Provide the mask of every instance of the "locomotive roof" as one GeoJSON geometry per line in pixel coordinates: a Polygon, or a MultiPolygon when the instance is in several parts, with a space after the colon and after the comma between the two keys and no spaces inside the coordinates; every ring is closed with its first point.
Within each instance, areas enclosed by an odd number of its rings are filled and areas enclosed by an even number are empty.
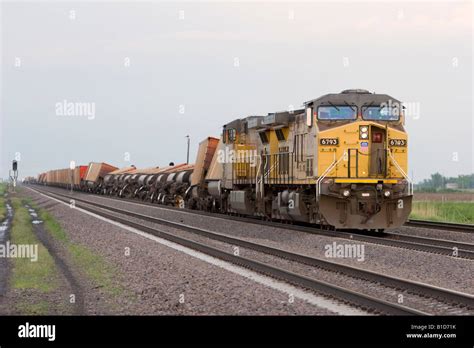
{"type": "MultiPolygon", "coordinates": [[[[355,105],[360,107],[364,105],[370,105],[377,106],[383,103],[400,103],[402,102],[386,94],[372,93],[363,89],[348,89],[338,93],[327,94],[315,99],[308,101],[304,103],[305,106],[312,105],[316,106],[325,105],[345,105],[346,103],[350,105],[355,105]]],[[[224,127],[240,129],[245,121],[249,121],[255,119],[263,120],[273,115],[278,116],[287,116],[288,119],[292,119],[297,114],[304,112],[304,108],[299,110],[275,112],[264,116],[257,115],[253,115],[242,118],[236,119],[226,124],[224,127]]]]}
{"type": "Polygon", "coordinates": [[[249,126],[252,120],[261,120],[263,123],[267,119],[273,116],[277,119],[286,118],[289,120],[287,121],[294,119],[294,115],[296,115],[304,112],[304,109],[296,109],[298,110],[286,111],[282,111],[270,113],[266,115],[253,115],[242,118],[236,119],[226,124],[225,123],[225,127],[232,128],[236,128],[241,127],[244,122],[249,122],[249,126]]]}
{"type": "Polygon", "coordinates": [[[240,128],[245,121],[248,121],[254,119],[263,119],[264,117],[265,116],[255,115],[251,115],[253,116],[248,116],[244,118],[239,118],[225,124],[224,126],[228,128],[240,128]]]}
{"type": "Polygon", "coordinates": [[[361,89],[348,89],[350,90],[345,90],[340,93],[327,94],[315,99],[305,102],[305,105],[312,105],[316,106],[333,104],[344,105],[345,103],[352,104],[359,106],[366,104],[379,105],[382,103],[387,103],[391,100],[392,103],[401,103],[400,101],[386,94],[369,93],[369,91],[361,89]]]}

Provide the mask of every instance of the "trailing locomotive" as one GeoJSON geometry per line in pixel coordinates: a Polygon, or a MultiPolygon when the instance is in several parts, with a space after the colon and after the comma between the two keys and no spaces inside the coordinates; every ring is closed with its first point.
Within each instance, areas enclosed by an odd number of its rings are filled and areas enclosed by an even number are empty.
{"type": "Polygon", "coordinates": [[[385,94],[370,93],[365,90],[346,90],[336,94],[328,94],[306,102],[303,109],[237,119],[224,125],[220,139],[209,137],[200,143],[195,165],[183,164],[145,170],[133,169],[123,172],[110,171],[95,186],[95,192],[208,211],[258,216],[267,219],[298,221],[338,228],[376,230],[401,226],[407,219],[411,209],[412,186],[407,174],[407,134],[404,128],[403,108],[401,102],[385,94]]]}

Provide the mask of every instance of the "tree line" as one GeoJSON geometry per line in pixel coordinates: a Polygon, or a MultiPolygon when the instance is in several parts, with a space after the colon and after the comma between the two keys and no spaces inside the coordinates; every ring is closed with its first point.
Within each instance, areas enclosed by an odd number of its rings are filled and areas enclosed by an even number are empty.
{"type": "Polygon", "coordinates": [[[439,173],[431,174],[431,177],[429,179],[425,179],[419,183],[415,185],[416,190],[421,191],[430,192],[434,192],[444,190],[453,190],[451,191],[470,189],[474,189],[474,174],[466,175],[460,175],[456,177],[446,177],[439,173]]]}

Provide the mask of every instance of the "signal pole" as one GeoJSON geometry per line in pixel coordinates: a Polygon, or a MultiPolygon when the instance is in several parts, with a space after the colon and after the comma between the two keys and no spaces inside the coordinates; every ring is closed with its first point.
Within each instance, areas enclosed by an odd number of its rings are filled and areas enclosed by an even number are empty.
{"type": "Polygon", "coordinates": [[[186,135],[187,141],[187,157],[186,164],[189,164],[189,158],[190,142],[190,136],[188,135],[186,135]]]}
{"type": "Polygon", "coordinates": [[[13,193],[17,192],[16,191],[16,184],[18,176],[18,164],[16,160],[13,160],[12,163],[13,176],[10,170],[9,172],[10,180],[12,184],[13,189],[13,193]]]}

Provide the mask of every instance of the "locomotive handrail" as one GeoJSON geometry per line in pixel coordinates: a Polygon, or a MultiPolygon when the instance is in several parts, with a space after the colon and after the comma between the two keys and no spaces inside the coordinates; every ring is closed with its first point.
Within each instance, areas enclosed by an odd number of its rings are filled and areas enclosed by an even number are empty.
{"type": "MultiPolygon", "coordinates": [[[[279,163],[279,159],[276,159],[274,164],[264,173],[262,175],[259,181],[259,183],[264,179],[262,178],[268,177],[271,171],[275,169],[275,168],[279,163]]],[[[270,155],[265,155],[268,156],[270,155]]],[[[258,176],[258,173],[257,174],[258,176]]]]}
{"type": "Polygon", "coordinates": [[[413,183],[409,178],[408,176],[400,166],[396,160],[395,159],[390,150],[388,150],[389,157],[390,157],[393,162],[395,166],[405,179],[408,183],[408,195],[412,195],[413,193],[413,183]]]}
{"type": "Polygon", "coordinates": [[[280,161],[278,157],[276,157],[276,160],[275,160],[273,165],[270,167],[265,175],[265,177],[270,177],[271,172],[276,169],[278,165],[279,168],[279,163],[280,161]]]}
{"type": "Polygon", "coordinates": [[[262,198],[263,196],[264,182],[264,178],[269,174],[274,167],[275,167],[276,163],[265,173],[265,170],[260,177],[260,180],[259,177],[260,170],[262,163],[262,155],[257,155],[257,157],[260,161],[260,165],[258,165],[258,168],[256,172],[255,184],[256,192],[257,196],[259,192],[262,193],[262,198]],[[260,189],[259,191],[259,186],[261,186],[260,189]]]}
{"type": "Polygon", "coordinates": [[[316,201],[318,202],[319,200],[321,188],[320,189],[321,183],[321,181],[332,171],[334,167],[338,165],[341,160],[346,157],[347,157],[347,152],[345,151],[341,157],[336,161],[336,159],[334,159],[333,163],[328,166],[328,167],[318,179],[317,178],[316,185],[316,201]]]}
{"type": "Polygon", "coordinates": [[[256,196],[258,197],[259,190],[258,187],[260,183],[258,181],[258,177],[260,172],[261,162],[262,164],[261,155],[257,155],[257,159],[259,159],[260,160],[258,165],[257,168],[255,179],[255,184],[256,196]]]}

